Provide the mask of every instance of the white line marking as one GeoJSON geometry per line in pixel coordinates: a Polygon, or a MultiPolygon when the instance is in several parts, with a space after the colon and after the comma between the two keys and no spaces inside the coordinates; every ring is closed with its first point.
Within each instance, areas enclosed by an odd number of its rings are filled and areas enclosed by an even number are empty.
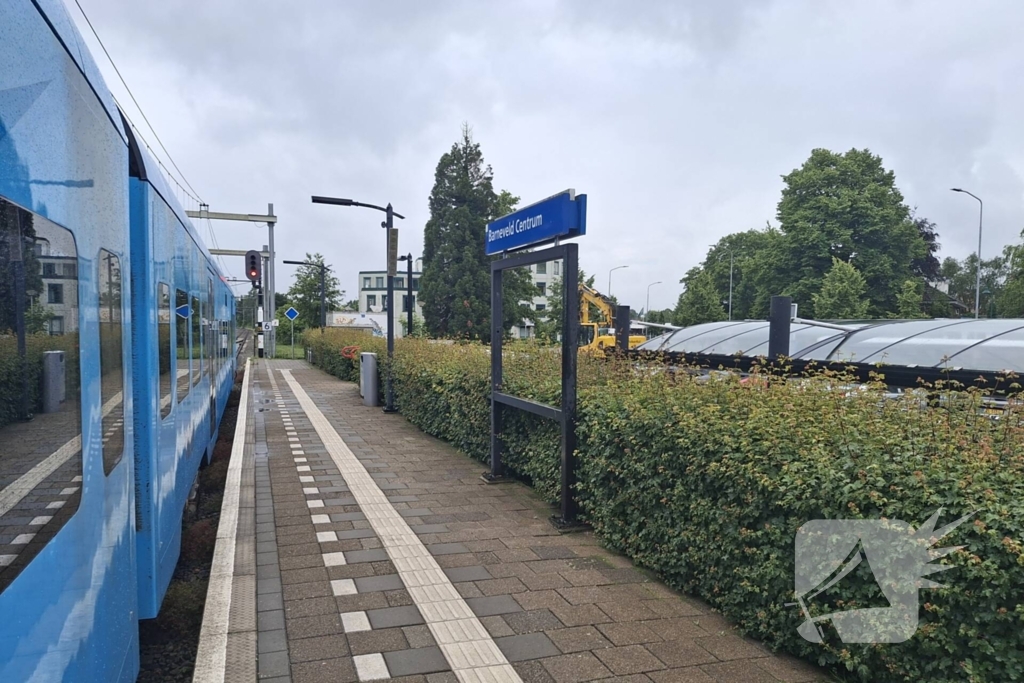
{"type": "MultiPolygon", "coordinates": [[[[361,510],[380,540],[456,676],[463,683],[486,681],[492,683],[522,683],[522,680],[422,542],[411,529],[364,467],[289,370],[280,370],[282,374],[344,479],[361,510]],[[403,559],[414,559],[423,570],[413,578],[409,571],[401,568],[403,559]],[[439,582],[420,586],[428,576],[439,582]]],[[[366,680],[360,672],[359,657],[355,657],[360,680],[366,680]]],[[[332,581],[332,588],[338,596],[337,581],[332,581]]]]}
{"type": "Polygon", "coordinates": [[[0,567],[5,567],[11,564],[15,560],[17,559],[17,555],[0,555],[0,567]]]}
{"type": "Polygon", "coordinates": [[[331,587],[334,596],[350,595],[358,593],[356,587],[352,579],[339,579],[331,581],[331,587]]]}
{"type": "Polygon", "coordinates": [[[52,518],[52,516],[38,516],[34,518],[29,522],[30,526],[44,525],[49,522],[52,518]]]}
{"type": "Polygon", "coordinates": [[[323,514],[315,514],[310,516],[314,524],[330,524],[331,522],[329,515],[323,514]]]}
{"type": "Polygon", "coordinates": [[[10,545],[23,545],[27,544],[35,537],[36,533],[28,533],[24,534],[21,534],[15,537],[14,541],[11,541],[10,545]]]}
{"type": "MultiPolygon", "coordinates": [[[[0,517],[14,507],[37,486],[49,476],[82,450],[81,435],[79,434],[64,444],[56,451],[34,466],[28,472],[0,491],[0,517]]],[[[119,391],[103,406],[101,419],[106,417],[122,400],[122,395],[119,391]]]]}
{"type": "Polygon", "coordinates": [[[233,580],[241,479],[249,401],[250,361],[246,360],[245,370],[225,488],[214,556],[212,564],[193,681],[195,683],[223,683],[226,675],[226,655],[233,580]]]}
{"type": "Polygon", "coordinates": [[[335,531],[325,531],[321,532],[316,532],[317,540],[319,543],[332,542],[337,541],[338,539],[335,531]]]}

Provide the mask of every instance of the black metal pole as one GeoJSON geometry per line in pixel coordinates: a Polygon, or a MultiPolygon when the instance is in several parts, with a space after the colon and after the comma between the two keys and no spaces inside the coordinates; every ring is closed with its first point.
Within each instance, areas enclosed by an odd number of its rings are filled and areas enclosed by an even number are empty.
{"type": "Polygon", "coordinates": [[[415,307],[412,281],[413,277],[413,264],[412,255],[410,252],[407,256],[408,261],[407,268],[407,301],[408,311],[407,315],[408,323],[407,335],[412,336],[413,332],[414,316],[414,309],[415,307]]]}
{"type": "Polygon", "coordinates": [[[500,438],[502,427],[502,405],[494,399],[494,395],[502,391],[502,350],[504,330],[503,325],[503,270],[492,270],[491,287],[491,437],[490,445],[491,467],[489,476],[485,475],[485,481],[497,481],[503,477],[503,466],[501,458],[502,445],[500,438]]]}
{"type": "Polygon", "coordinates": [[[386,206],[386,220],[385,225],[388,238],[387,242],[388,246],[386,257],[388,261],[387,290],[387,298],[388,304],[386,309],[387,317],[387,350],[388,360],[386,372],[386,404],[383,412],[395,412],[392,376],[392,366],[394,347],[394,276],[391,271],[390,256],[390,243],[393,226],[393,209],[390,203],[386,206]]]}
{"type": "Polygon", "coordinates": [[[776,361],[781,358],[789,356],[790,329],[792,298],[785,296],[772,296],[770,305],[768,357],[770,361],[776,361]]]}
{"type": "Polygon", "coordinates": [[[615,311],[614,322],[616,331],[615,338],[616,349],[623,352],[627,351],[629,347],[630,325],[630,307],[627,305],[618,305],[615,311]]]}
{"type": "Polygon", "coordinates": [[[320,265],[320,320],[321,332],[326,326],[325,290],[325,274],[326,266],[322,262],[320,265]]]}
{"type": "MultiPolygon", "coordinates": [[[[580,297],[575,287],[563,287],[562,354],[561,428],[562,432],[561,475],[561,524],[572,525],[576,522],[579,506],[574,494],[577,478],[576,461],[577,363],[580,297]]],[[[578,245],[570,242],[567,246],[563,276],[567,282],[576,283],[578,278],[578,245]]]]}

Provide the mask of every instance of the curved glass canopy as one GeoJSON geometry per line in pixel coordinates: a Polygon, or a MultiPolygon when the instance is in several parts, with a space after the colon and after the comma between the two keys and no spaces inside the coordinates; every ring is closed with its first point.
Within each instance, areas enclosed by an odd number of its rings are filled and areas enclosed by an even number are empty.
{"type": "MultiPolygon", "coordinates": [[[[1024,319],[932,319],[928,320],[881,320],[845,325],[850,330],[844,331],[802,323],[791,324],[790,357],[811,360],[880,363],[890,365],[933,367],[987,371],[1005,371],[1024,372],[1024,319]]],[[[708,323],[680,329],[651,339],[639,346],[640,350],[754,356],[767,355],[769,326],[767,321],[749,320],[708,323]]]]}

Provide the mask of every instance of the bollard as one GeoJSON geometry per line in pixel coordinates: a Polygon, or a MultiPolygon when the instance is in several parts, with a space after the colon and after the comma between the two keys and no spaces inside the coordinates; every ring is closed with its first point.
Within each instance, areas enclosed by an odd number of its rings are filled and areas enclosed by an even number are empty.
{"type": "Polygon", "coordinates": [[[60,411],[60,405],[66,400],[65,363],[65,353],[61,351],[47,351],[42,354],[42,413],[53,413],[60,411]]]}
{"type": "Polygon", "coordinates": [[[364,352],[360,354],[360,382],[364,405],[374,407],[378,405],[378,400],[379,391],[377,369],[377,357],[375,353],[364,352]]]}
{"type": "Polygon", "coordinates": [[[792,298],[785,296],[772,296],[770,305],[768,357],[770,361],[776,361],[783,357],[789,357],[790,327],[792,312],[792,298]]]}
{"type": "Polygon", "coordinates": [[[615,310],[614,315],[615,337],[615,346],[617,351],[624,352],[629,349],[630,327],[630,307],[627,305],[618,305],[615,310]]]}

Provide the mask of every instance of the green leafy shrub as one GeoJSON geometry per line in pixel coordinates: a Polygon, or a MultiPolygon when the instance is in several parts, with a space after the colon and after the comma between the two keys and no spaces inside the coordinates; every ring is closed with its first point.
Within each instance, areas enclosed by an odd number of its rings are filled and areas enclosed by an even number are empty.
{"type": "Polygon", "coordinates": [[[59,350],[65,351],[65,366],[68,400],[76,400],[80,385],[78,354],[78,334],[52,336],[42,333],[26,335],[26,354],[23,360],[18,354],[17,337],[9,331],[0,331],[0,428],[19,419],[22,397],[23,377],[28,377],[29,408],[35,413],[42,408],[42,355],[44,351],[59,350]]]}
{"type": "MultiPolygon", "coordinates": [[[[641,370],[617,361],[599,361],[581,356],[579,369],[578,492],[585,516],[606,543],[660,574],[669,585],[705,599],[746,632],[771,646],[821,664],[849,680],[877,683],[921,681],[1024,681],[1024,410],[1015,402],[996,420],[982,415],[979,395],[967,391],[940,405],[923,406],[915,395],[885,398],[881,382],[850,393],[843,378],[827,372],[796,382],[702,378],[654,364],[641,370]],[[940,525],[977,510],[972,519],[935,545],[964,547],[935,563],[953,568],[932,578],[945,586],[921,591],[920,628],[907,642],[896,644],[844,644],[827,627],[825,644],[807,643],[796,631],[804,617],[794,603],[794,540],[800,525],[815,519],[901,519],[916,528],[942,507],[940,525]]],[[[394,372],[397,403],[406,419],[483,462],[488,458],[490,365],[487,347],[401,339],[396,345],[394,372]]],[[[558,500],[559,439],[553,425],[531,415],[506,410],[505,463],[551,501],[558,500]]],[[[528,344],[510,344],[504,358],[505,392],[558,405],[558,353],[528,344]]],[[[849,575],[843,582],[844,608],[867,605],[877,589],[874,581],[849,575]]],[[[346,342],[324,340],[317,363],[339,377],[354,379],[354,369],[332,357],[331,346],[346,342]]]]}

